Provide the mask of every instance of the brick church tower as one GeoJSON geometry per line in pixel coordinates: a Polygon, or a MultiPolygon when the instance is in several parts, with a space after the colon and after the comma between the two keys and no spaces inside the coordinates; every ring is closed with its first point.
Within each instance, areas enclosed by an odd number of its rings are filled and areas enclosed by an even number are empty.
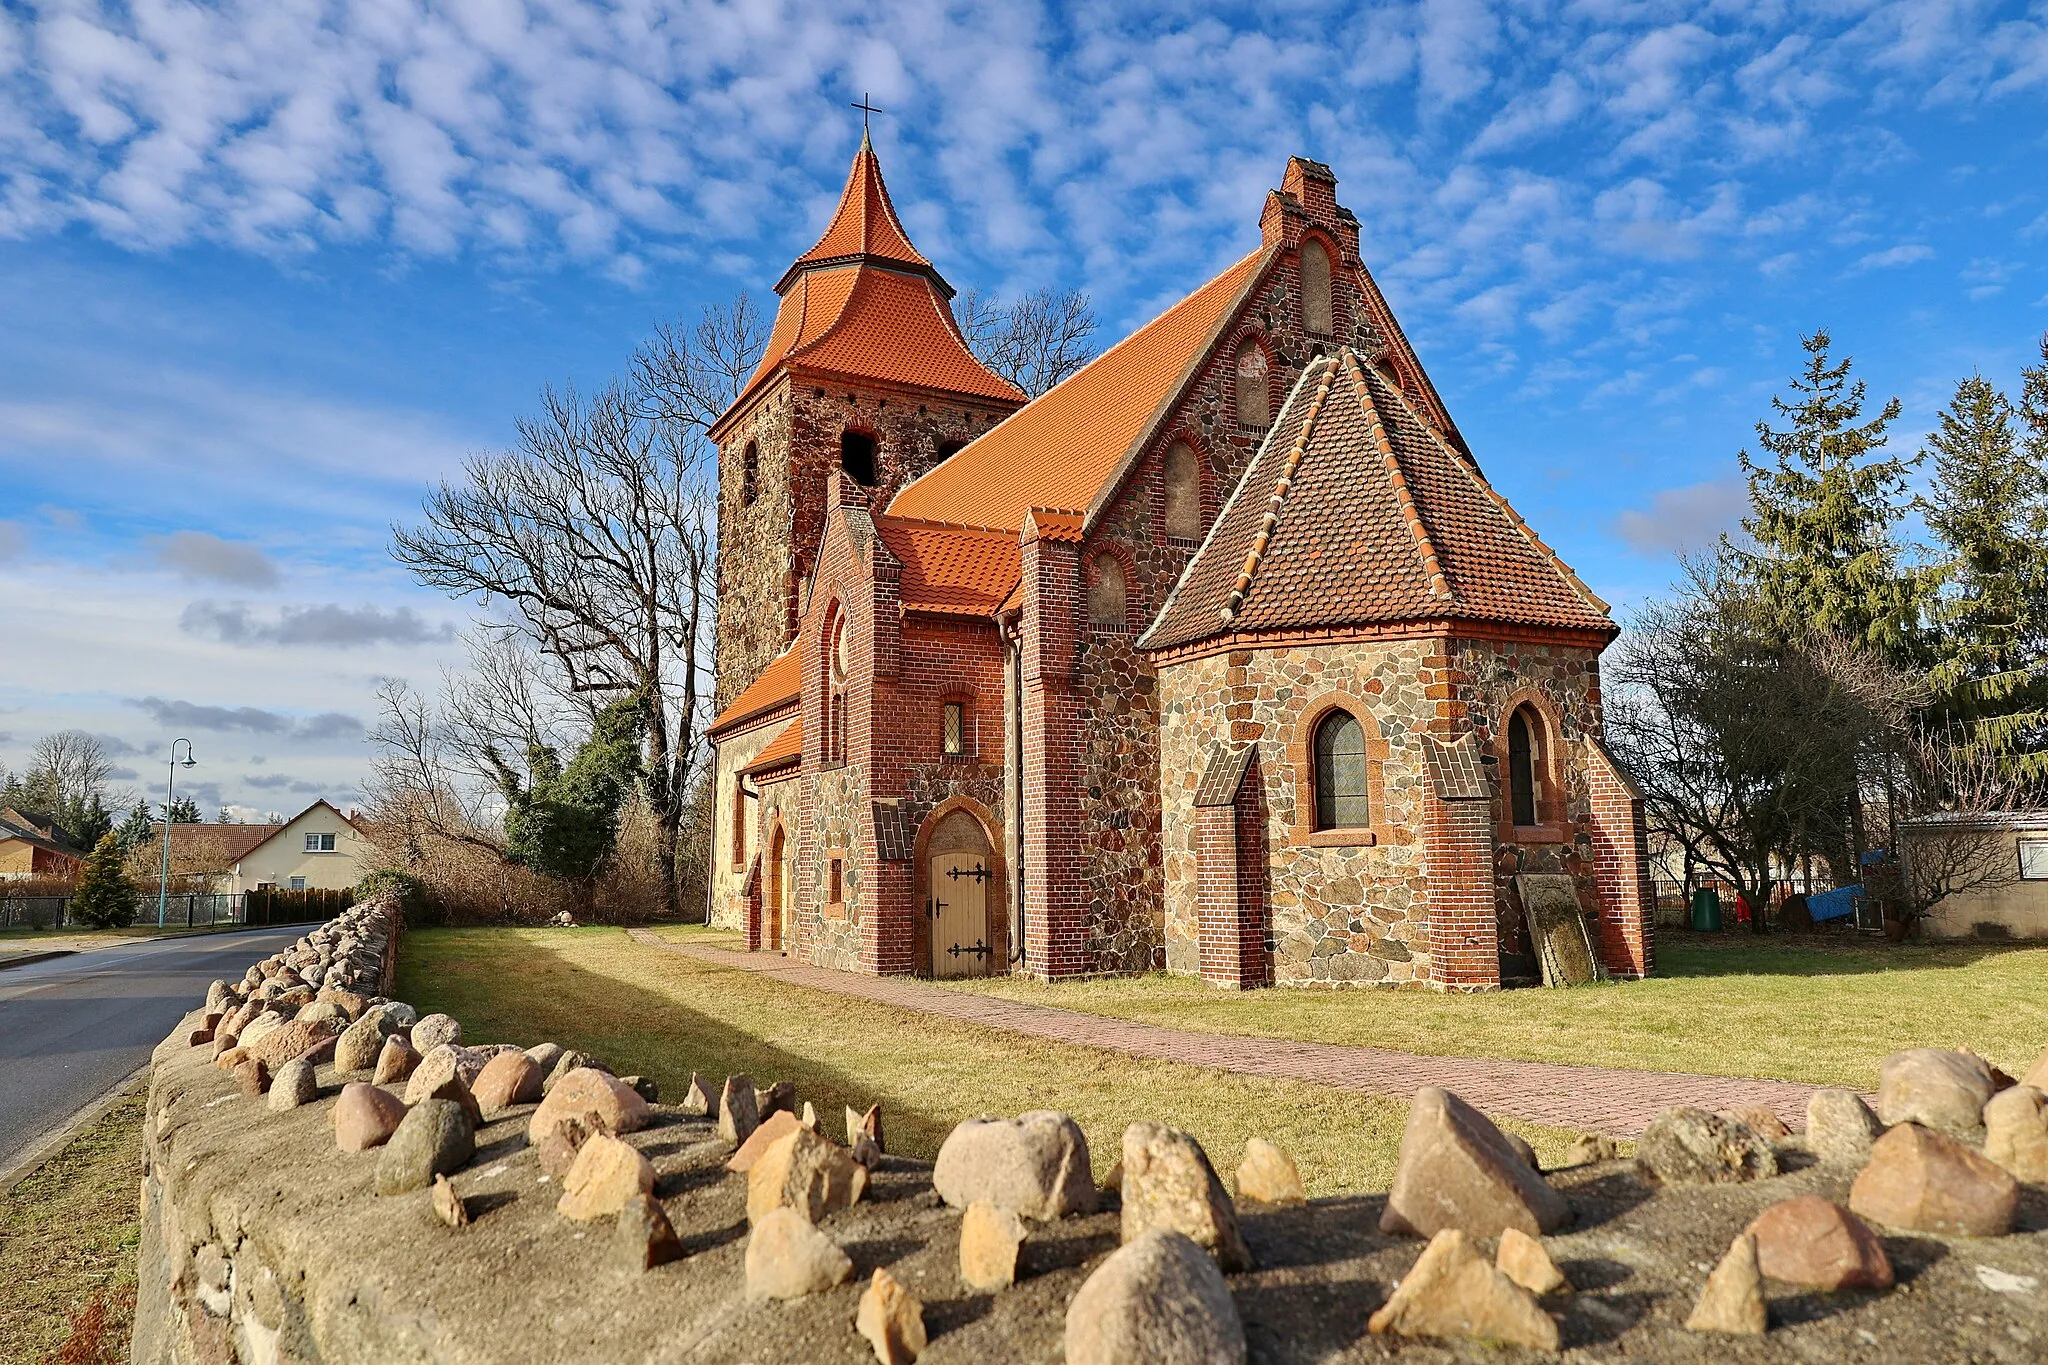
{"type": "Polygon", "coordinates": [[[983,366],[971,353],[951,311],[952,288],[910,241],[888,195],[872,145],[864,133],[836,212],[818,243],[797,258],[776,285],[780,308],[761,362],[738,399],[709,432],[719,449],[720,513],[717,706],[723,708],[764,670],[795,634],[801,586],[810,572],[824,520],[827,478],[841,470],[871,508],[885,506],[897,492],[1023,404],[1024,393],[983,366]]]}

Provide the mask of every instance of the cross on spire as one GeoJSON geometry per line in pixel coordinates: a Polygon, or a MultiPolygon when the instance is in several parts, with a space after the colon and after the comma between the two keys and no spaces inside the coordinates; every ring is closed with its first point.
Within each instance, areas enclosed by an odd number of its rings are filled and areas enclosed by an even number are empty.
{"type": "Polygon", "coordinates": [[[864,91],[862,101],[854,102],[850,106],[863,111],[863,133],[864,141],[868,139],[870,115],[884,111],[868,103],[869,93],[864,91]]]}

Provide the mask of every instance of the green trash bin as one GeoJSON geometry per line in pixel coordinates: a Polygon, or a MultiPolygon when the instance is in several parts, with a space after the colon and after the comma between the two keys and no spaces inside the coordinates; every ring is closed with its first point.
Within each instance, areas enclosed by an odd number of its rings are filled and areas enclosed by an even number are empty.
{"type": "Polygon", "coordinates": [[[1695,891],[1692,903],[1692,929],[1699,932],[1720,932],[1722,928],[1720,900],[1718,892],[1715,888],[1703,887],[1695,891]]]}

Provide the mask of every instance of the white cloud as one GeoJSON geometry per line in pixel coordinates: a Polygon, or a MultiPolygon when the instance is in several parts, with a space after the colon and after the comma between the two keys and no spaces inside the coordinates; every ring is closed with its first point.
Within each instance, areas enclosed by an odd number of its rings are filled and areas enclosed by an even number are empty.
{"type": "Polygon", "coordinates": [[[1740,479],[1727,478],[1661,490],[1653,494],[1648,507],[1621,511],[1614,519],[1612,530],[1641,555],[1659,555],[1685,552],[1710,546],[1722,532],[1732,529],[1747,508],[1747,492],[1740,479]]]}
{"type": "Polygon", "coordinates": [[[205,532],[185,530],[155,539],[152,547],[156,563],[175,572],[189,581],[210,582],[251,587],[268,587],[276,585],[280,576],[276,566],[263,551],[244,542],[233,542],[205,532]]]}
{"type": "Polygon", "coordinates": [[[1932,259],[1935,253],[1931,248],[1923,244],[1900,244],[1887,249],[1866,254],[1855,263],[1854,269],[1861,271],[1901,267],[1932,259]]]}
{"type": "Polygon", "coordinates": [[[204,600],[191,603],[180,616],[180,628],[188,633],[236,645],[320,646],[345,648],[380,644],[404,646],[453,642],[455,629],[448,622],[434,624],[408,606],[385,610],[372,605],[352,608],[333,603],[283,608],[271,619],[260,617],[244,603],[227,604],[204,600]]]}

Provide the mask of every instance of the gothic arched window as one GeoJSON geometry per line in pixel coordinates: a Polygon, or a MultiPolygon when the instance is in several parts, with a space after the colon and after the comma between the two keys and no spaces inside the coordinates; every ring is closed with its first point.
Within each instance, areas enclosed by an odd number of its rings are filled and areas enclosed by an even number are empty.
{"type": "Polygon", "coordinates": [[[1097,556],[1092,562],[1089,578],[1088,600],[1090,625],[1097,630],[1122,631],[1126,623],[1126,576],[1121,562],[1113,555],[1105,553],[1097,556]]]}
{"type": "Polygon", "coordinates": [[[1541,789],[1543,728],[1540,718],[1532,707],[1525,705],[1517,708],[1510,718],[1508,728],[1508,792],[1511,823],[1517,826],[1538,825],[1543,793],[1541,789]]]}
{"type": "Polygon", "coordinates": [[[1195,539],[1200,537],[1202,518],[1199,469],[1195,452],[1186,441],[1176,441],[1166,451],[1163,468],[1165,532],[1170,538],[1195,539]]]}
{"type": "Polygon", "coordinates": [[[1269,365],[1265,352],[1255,338],[1247,337],[1238,347],[1235,357],[1235,403],[1237,424],[1243,428],[1263,429],[1270,423],[1271,417],[1268,381],[1269,365]]]}
{"type": "Polygon", "coordinates": [[[1326,248],[1317,239],[1309,238],[1302,243],[1299,255],[1299,267],[1304,328],[1311,332],[1330,336],[1335,330],[1331,288],[1331,261],[1326,248]]]}
{"type": "Polygon", "coordinates": [[[1313,749],[1315,808],[1314,828],[1321,830],[1361,828],[1370,825],[1367,792],[1365,731],[1358,719],[1346,710],[1331,710],[1316,726],[1313,749]]]}

